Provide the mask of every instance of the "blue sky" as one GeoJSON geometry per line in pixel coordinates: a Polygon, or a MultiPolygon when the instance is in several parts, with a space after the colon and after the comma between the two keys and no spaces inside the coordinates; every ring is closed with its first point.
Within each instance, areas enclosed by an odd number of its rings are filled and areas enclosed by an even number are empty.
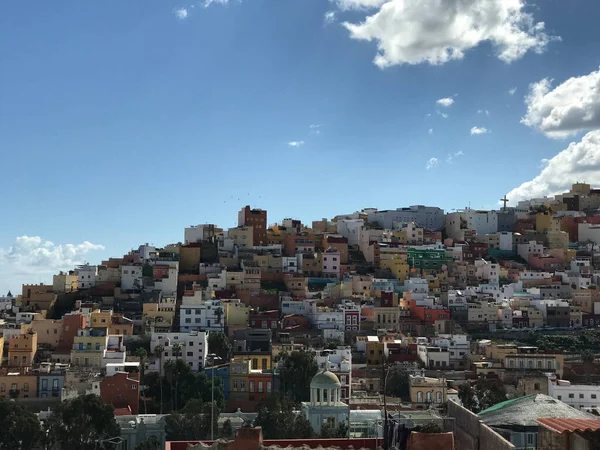
{"type": "MultiPolygon", "coordinates": [[[[368,207],[391,208],[413,204],[437,205],[444,208],[495,207],[499,198],[510,191],[517,198],[525,194],[513,190],[538,176],[550,161],[587,132],[599,129],[595,116],[579,127],[560,123],[554,136],[543,124],[555,109],[552,95],[567,79],[595,74],[600,64],[600,11],[595,0],[544,0],[522,6],[522,0],[469,0],[473,7],[457,14],[490,27],[487,36],[474,28],[459,36],[434,20],[446,21],[456,1],[423,0],[418,7],[399,0],[241,0],[205,2],[55,0],[51,2],[0,2],[0,165],[3,169],[3,224],[0,228],[0,293],[23,282],[49,281],[54,270],[85,260],[95,263],[148,241],[160,245],[181,240],[184,225],[211,222],[227,228],[236,225],[237,211],[245,204],[268,209],[270,223],[290,215],[308,221],[368,207]],[[538,104],[526,100],[531,85],[545,79],[554,80],[537,96],[538,104]],[[473,126],[488,132],[472,135],[473,126]],[[510,21],[503,16],[509,3],[510,21]]],[[[550,194],[554,188],[540,182],[526,192],[550,194]]],[[[595,156],[600,150],[594,140],[588,147],[595,156]]]]}

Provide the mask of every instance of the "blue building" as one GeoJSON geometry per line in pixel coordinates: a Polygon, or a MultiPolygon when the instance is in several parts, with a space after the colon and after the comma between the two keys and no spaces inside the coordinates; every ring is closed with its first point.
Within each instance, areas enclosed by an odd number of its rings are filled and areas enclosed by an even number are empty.
{"type": "Polygon", "coordinates": [[[213,376],[213,373],[216,378],[220,378],[223,384],[224,397],[225,401],[228,401],[230,397],[230,364],[225,364],[219,365],[212,367],[208,367],[204,369],[204,371],[210,380],[213,376]]]}
{"type": "Polygon", "coordinates": [[[64,371],[59,369],[49,371],[48,373],[39,373],[38,380],[37,393],[39,398],[49,398],[53,397],[60,398],[62,388],[64,387],[65,379],[64,371]]]}

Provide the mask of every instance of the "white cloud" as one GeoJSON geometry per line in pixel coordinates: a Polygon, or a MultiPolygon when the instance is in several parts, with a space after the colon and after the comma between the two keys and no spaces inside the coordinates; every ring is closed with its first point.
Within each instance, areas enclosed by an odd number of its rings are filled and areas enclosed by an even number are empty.
{"type": "Polygon", "coordinates": [[[290,141],[289,143],[288,141],[288,146],[293,147],[299,147],[303,145],[304,145],[304,141],[290,141]]]}
{"type": "Polygon", "coordinates": [[[204,8],[207,8],[213,4],[227,5],[229,2],[229,0],[204,0],[203,5],[204,8]]]}
{"type": "Polygon", "coordinates": [[[452,164],[455,159],[464,155],[463,151],[461,150],[454,153],[449,153],[446,160],[447,163],[452,164]]]}
{"type": "Polygon", "coordinates": [[[436,113],[442,117],[442,118],[446,119],[450,116],[449,115],[440,111],[436,111],[436,113]]]}
{"type": "Polygon", "coordinates": [[[35,283],[39,281],[39,277],[46,277],[48,281],[52,275],[61,270],[68,270],[84,262],[84,256],[90,252],[104,250],[104,246],[85,241],[77,245],[73,244],[58,245],[48,241],[43,241],[41,237],[24,235],[16,238],[14,244],[7,248],[0,248],[0,279],[7,284],[35,283]]]}
{"type": "Polygon", "coordinates": [[[389,0],[333,0],[338,6],[341,10],[359,9],[359,10],[376,8],[380,6],[389,0]]]}
{"type": "Polygon", "coordinates": [[[487,109],[483,110],[485,109],[480,109],[476,112],[479,114],[484,114],[489,117],[490,114],[488,110],[487,109]]]}
{"type": "Polygon", "coordinates": [[[429,159],[426,164],[426,169],[429,170],[435,167],[438,163],[439,162],[437,158],[432,157],[432,158],[429,159]]]}
{"type": "Polygon", "coordinates": [[[183,20],[184,20],[188,17],[189,13],[187,8],[179,8],[175,10],[174,13],[178,19],[183,20]]]}
{"type": "Polygon", "coordinates": [[[552,80],[544,79],[530,85],[529,93],[526,98],[527,112],[520,122],[535,129],[552,138],[564,138],[582,131],[600,129],[600,69],[587,75],[579,77],[573,77],[552,89],[552,80]]]}
{"type": "Polygon", "coordinates": [[[442,98],[437,100],[436,103],[437,104],[444,107],[448,107],[452,105],[454,103],[454,99],[449,97],[445,98],[442,98]]]}
{"type": "Polygon", "coordinates": [[[524,10],[526,0],[339,0],[336,2],[342,9],[357,9],[378,8],[359,23],[344,22],[343,26],[348,30],[352,39],[377,42],[378,51],[373,62],[380,68],[401,64],[443,64],[451,60],[462,59],[467,51],[487,41],[493,45],[500,60],[510,62],[523,57],[529,50],[541,54],[553,38],[545,33],[543,22],[535,22],[532,15],[524,10]]]}
{"type": "Polygon", "coordinates": [[[327,11],[324,15],[324,22],[327,26],[327,24],[331,24],[335,21],[336,15],[335,11],[327,11]]]}
{"type": "Polygon", "coordinates": [[[509,95],[513,96],[517,91],[517,87],[512,87],[512,88],[508,90],[509,95]]]}
{"type": "Polygon", "coordinates": [[[472,135],[476,135],[485,134],[489,132],[486,128],[474,126],[474,127],[471,128],[470,133],[472,135]]]}
{"type": "Polygon", "coordinates": [[[565,149],[552,158],[541,163],[545,163],[541,171],[535,178],[522,184],[507,194],[512,204],[520,200],[555,195],[568,191],[573,183],[580,182],[598,183],[600,179],[600,131],[596,130],[586,134],[580,142],[573,142],[565,149]]]}
{"type": "Polygon", "coordinates": [[[433,128],[429,128],[428,133],[429,135],[433,135],[434,133],[434,132],[433,128]]]}

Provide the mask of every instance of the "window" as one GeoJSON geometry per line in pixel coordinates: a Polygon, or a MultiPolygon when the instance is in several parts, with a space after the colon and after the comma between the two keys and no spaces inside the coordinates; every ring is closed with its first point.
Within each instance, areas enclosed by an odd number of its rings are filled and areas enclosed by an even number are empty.
{"type": "Polygon", "coordinates": [[[185,318],[185,322],[186,324],[190,324],[191,322],[191,318],[185,318]]]}
{"type": "Polygon", "coordinates": [[[48,380],[46,379],[42,379],[42,384],[41,382],[42,388],[42,390],[47,390],[48,386],[48,380]]]}
{"type": "Polygon", "coordinates": [[[6,392],[6,384],[4,383],[3,382],[0,386],[0,392],[6,392]]]}
{"type": "Polygon", "coordinates": [[[233,390],[236,391],[238,390],[238,382],[239,381],[235,380],[233,382],[233,390]]]}
{"type": "Polygon", "coordinates": [[[193,357],[193,352],[187,352],[187,356],[189,357],[193,357]]]}
{"type": "Polygon", "coordinates": [[[584,397],[584,394],[581,394],[580,392],[579,397],[581,399],[585,398],[584,397]]]}
{"type": "Polygon", "coordinates": [[[535,437],[534,433],[527,433],[527,444],[529,445],[533,445],[534,443],[534,437],[535,437]]]}
{"type": "Polygon", "coordinates": [[[17,385],[16,383],[12,383],[11,386],[11,391],[17,391],[17,385]]]}
{"type": "Polygon", "coordinates": [[[558,395],[557,398],[558,400],[562,400],[562,396],[560,395],[558,395]]]}
{"type": "Polygon", "coordinates": [[[597,395],[595,394],[591,394],[591,399],[596,399],[597,397],[597,395]]]}
{"type": "Polygon", "coordinates": [[[131,384],[131,388],[132,390],[136,390],[137,389],[137,385],[135,384],[131,384]]]}
{"type": "Polygon", "coordinates": [[[254,392],[254,388],[255,384],[254,381],[250,381],[249,384],[249,392],[254,392]]]}
{"type": "Polygon", "coordinates": [[[272,389],[272,383],[271,381],[267,381],[267,392],[269,392],[270,393],[272,389]]]}
{"type": "Polygon", "coordinates": [[[570,399],[574,398],[574,394],[573,393],[569,393],[568,396],[570,399]]]}
{"type": "Polygon", "coordinates": [[[58,390],[58,379],[53,379],[53,384],[52,389],[54,390],[58,390]]]}

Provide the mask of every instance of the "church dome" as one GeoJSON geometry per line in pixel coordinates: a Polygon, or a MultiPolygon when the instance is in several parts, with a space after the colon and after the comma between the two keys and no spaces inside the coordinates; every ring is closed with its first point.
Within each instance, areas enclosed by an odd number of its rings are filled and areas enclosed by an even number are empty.
{"type": "Polygon", "coordinates": [[[335,374],[328,370],[324,370],[317,373],[313,378],[310,385],[311,388],[326,388],[324,389],[332,388],[341,387],[341,384],[338,378],[335,374]]]}

